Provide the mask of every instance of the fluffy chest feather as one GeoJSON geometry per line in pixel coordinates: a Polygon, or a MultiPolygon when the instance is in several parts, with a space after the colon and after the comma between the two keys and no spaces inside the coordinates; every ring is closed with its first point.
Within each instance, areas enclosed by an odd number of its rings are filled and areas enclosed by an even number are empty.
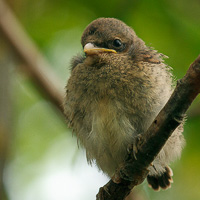
{"type": "Polygon", "coordinates": [[[96,164],[105,172],[110,176],[112,176],[112,174],[115,170],[118,165],[122,162],[126,154],[127,146],[129,144],[133,141],[133,137],[137,134],[134,128],[127,117],[118,110],[120,110],[114,102],[109,100],[108,98],[104,98],[98,102],[95,110],[94,108],[91,114],[92,116],[92,127],[91,131],[88,136],[88,142],[86,143],[87,155],[88,160],[91,161],[95,159],[96,164]]]}
{"type": "Polygon", "coordinates": [[[110,176],[112,176],[116,168],[123,160],[126,154],[127,145],[131,143],[136,135],[140,133],[143,133],[150,124],[155,116],[164,104],[171,92],[171,84],[166,84],[169,80],[169,75],[164,65],[158,66],[138,65],[129,67],[122,63],[118,63],[118,65],[114,66],[107,65],[97,70],[83,64],[74,70],[67,86],[67,94],[65,108],[65,112],[67,119],[77,136],[81,144],[85,147],[87,156],[89,162],[95,161],[98,167],[110,176]]]}

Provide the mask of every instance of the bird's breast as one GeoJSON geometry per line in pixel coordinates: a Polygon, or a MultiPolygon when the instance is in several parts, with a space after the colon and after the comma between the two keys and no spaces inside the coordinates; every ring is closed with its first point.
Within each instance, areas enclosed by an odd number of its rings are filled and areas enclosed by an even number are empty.
{"type": "Polygon", "coordinates": [[[127,145],[133,141],[135,130],[128,118],[122,111],[123,107],[119,102],[115,102],[106,97],[98,101],[94,107],[90,114],[92,117],[91,126],[91,130],[87,138],[88,143],[85,143],[87,151],[87,156],[89,161],[95,159],[98,166],[111,177],[112,175],[118,165],[124,160],[126,153],[127,149],[127,145]]]}
{"type": "Polygon", "coordinates": [[[88,161],[95,160],[97,165],[110,176],[123,159],[126,154],[127,145],[131,143],[136,135],[140,133],[144,133],[167,100],[171,92],[171,84],[170,73],[165,69],[165,65],[151,65],[147,63],[143,63],[131,64],[124,61],[126,60],[117,60],[117,56],[114,65],[110,60],[103,65],[99,68],[89,65],[90,63],[83,63],[79,65],[73,70],[67,86],[67,91],[65,107],[65,111],[67,119],[77,136],[80,142],[86,149],[88,161]]]}

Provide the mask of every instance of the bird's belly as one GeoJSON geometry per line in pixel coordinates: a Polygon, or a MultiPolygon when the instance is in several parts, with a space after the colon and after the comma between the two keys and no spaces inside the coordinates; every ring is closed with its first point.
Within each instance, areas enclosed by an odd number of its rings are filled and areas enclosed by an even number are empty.
{"type": "Polygon", "coordinates": [[[103,170],[107,175],[112,176],[115,171],[117,167],[124,159],[126,155],[127,149],[127,145],[131,143],[133,139],[135,131],[129,120],[125,115],[125,113],[120,112],[120,105],[105,98],[98,102],[96,109],[93,109],[92,116],[93,114],[92,123],[92,129],[89,134],[87,146],[86,148],[87,152],[87,156],[89,161],[94,160],[99,168],[103,170]]]}

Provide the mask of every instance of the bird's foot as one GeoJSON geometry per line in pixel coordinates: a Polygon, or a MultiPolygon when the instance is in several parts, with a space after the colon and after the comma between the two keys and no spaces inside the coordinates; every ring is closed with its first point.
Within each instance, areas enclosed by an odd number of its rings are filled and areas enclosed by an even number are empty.
{"type": "Polygon", "coordinates": [[[143,139],[143,135],[142,134],[138,134],[134,139],[132,144],[130,146],[129,144],[128,151],[129,155],[132,151],[134,159],[137,160],[137,156],[138,150],[143,142],[144,140],[143,139]]]}
{"type": "Polygon", "coordinates": [[[170,167],[166,166],[165,168],[165,172],[162,173],[164,174],[159,175],[151,176],[153,175],[148,175],[147,178],[148,183],[149,187],[150,187],[156,191],[159,191],[161,187],[163,190],[164,188],[164,190],[169,188],[171,187],[171,183],[173,183],[173,178],[172,180],[173,173],[170,167]]]}

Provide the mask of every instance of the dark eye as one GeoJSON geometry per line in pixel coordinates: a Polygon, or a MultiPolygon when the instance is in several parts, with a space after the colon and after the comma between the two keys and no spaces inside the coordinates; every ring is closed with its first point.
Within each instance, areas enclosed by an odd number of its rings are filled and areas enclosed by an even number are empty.
{"type": "Polygon", "coordinates": [[[122,44],[121,40],[117,39],[116,38],[113,42],[113,46],[116,47],[121,47],[122,45],[122,44]]]}

